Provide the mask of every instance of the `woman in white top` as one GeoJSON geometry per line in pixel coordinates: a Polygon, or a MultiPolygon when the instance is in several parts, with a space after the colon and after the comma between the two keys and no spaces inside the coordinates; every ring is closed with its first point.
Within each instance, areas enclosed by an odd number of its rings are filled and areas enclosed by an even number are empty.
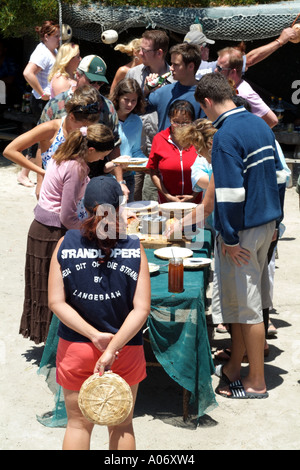
{"type": "Polygon", "coordinates": [[[32,88],[32,94],[36,100],[48,101],[50,98],[50,88],[48,80],[48,76],[55,62],[58,46],[59,48],[60,34],[59,25],[55,25],[52,21],[45,21],[41,27],[36,27],[36,30],[40,37],[40,42],[31,55],[28,63],[23,73],[26,80],[32,88]]]}
{"type": "MultiPolygon", "coordinates": [[[[30,105],[33,116],[33,125],[36,125],[40,117],[42,111],[45,105],[50,98],[50,86],[48,80],[48,76],[54,64],[60,40],[60,30],[59,25],[51,21],[45,21],[42,25],[35,28],[40,38],[40,42],[32,53],[28,63],[23,72],[24,77],[27,83],[32,87],[32,91],[30,105]]],[[[23,168],[19,174],[17,179],[20,184],[32,188],[33,184],[28,177],[29,171],[23,168]]],[[[37,150],[36,145],[27,150],[27,159],[34,158],[37,150]]]]}
{"type": "Polygon", "coordinates": [[[77,86],[77,82],[75,79],[74,75],[81,60],[79,46],[73,43],[66,43],[61,45],[58,51],[55,62],[52,68],[48,77],[48,81],[50,82],[50,94],[52,98],[63,92],[68,90],[77,86]]]}

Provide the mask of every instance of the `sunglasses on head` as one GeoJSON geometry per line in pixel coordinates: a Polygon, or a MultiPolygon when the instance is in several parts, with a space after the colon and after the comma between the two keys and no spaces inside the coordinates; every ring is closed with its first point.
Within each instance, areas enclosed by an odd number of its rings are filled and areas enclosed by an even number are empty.
{"type": "Polygon", "coordinates": [[[72,112],[78,113],[91,114],[96,114],[100,113],[101,107],[100,103],[96,102],[97,103],[91,103],[87,105],[79,105],[72,109],[72,112]]]}

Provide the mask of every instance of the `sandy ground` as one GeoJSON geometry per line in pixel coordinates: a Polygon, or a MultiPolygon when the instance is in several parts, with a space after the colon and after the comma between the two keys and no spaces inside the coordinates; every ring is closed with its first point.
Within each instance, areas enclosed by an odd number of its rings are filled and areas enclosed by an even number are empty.
{"type": "MultiPolygon", "coordinates": [[[[286,230],[279,244],[275,278],[274,307],[271,317],[278,330],[278,336],[269,340],[270,354],[265,363],[266,380],[270,397],[265,400],[231,400],[217,396],[218,406],[196,426],[192,417],[185,424],[182,419],[182,392],[158,367],[149,369],[148,377],[141,385],[135,412],[134,423],[138,450],[248,450],[261,449],[278,450],[295,450],[300,448],[300,310],[299,287],[300,271],[299,254],[300,250],[299,233],[300,218],[298,197],[294,187],[286,191],[285,220],[286,230]]],[[[17,169],[0,156],[1,220],[1,296],[0,361],[1,378],[0,393],[0,448],[4,450],[60,450],[65,429],[43,427],[35,417],[53,409],[53,397],[43,377],[36,375],[43,348],[22,337],[18,332],[23,300],[23,272],[27,231],[32,220],[35,201],[32,190],[18,185],[16,181],[17,169]]],[[[92,449],[108,450],[107,428],[96,427],[92,440],[92,449]]],[[[217,333],[212,341],[212,351],[230,344],[229,335],[217,333]]],[[[213,387],[217,386],[219,379],[212,377],[213,387]]]]}

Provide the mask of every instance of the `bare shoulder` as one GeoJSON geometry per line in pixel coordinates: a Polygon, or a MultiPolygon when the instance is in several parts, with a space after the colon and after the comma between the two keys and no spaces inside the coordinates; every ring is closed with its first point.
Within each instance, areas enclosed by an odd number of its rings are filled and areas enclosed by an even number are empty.
{"type": "Polygon", "coordinates": [[[56,119],[52,120],[39,124],[36,128],[39,132],[44,134],[48,134],[50,139],[51,134],[57,133],[61,125],[62,119],[56,119]]]}
{"type": "Polygon", "coordinates": [[[120,80],[124,78],[125,78],[126,75],[130,68],[128,65],[124,65],[122,66],[117,70],[116,77],[120,80]]]}
{"type": "Polygon", "coordinates": [[[57,134],[61,125],[62,120],[60,119],[56,119],[54,120],[48,121],[44,123],[40,124],[35,128],[37,133],[38,140],[40,143],[42,153],[43,152],[48,149],[51,144],[51,143],[57,134]]]}

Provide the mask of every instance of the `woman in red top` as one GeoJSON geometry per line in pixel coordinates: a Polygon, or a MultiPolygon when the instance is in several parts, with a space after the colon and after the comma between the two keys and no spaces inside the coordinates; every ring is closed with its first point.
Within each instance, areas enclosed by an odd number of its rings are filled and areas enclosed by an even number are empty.
{"type": "Polygon", "coordinates": [[[193,192],[191,180],[191,168],[197,156],[196,150],[193,146],[183,149],[177,142],[174,134],[177,128],[189,124],[194,120],[195,116],[194,108],[190,102],[183,100],[177,100],[170,106],[168,115],[171,123],[170,127],[160,132],[154,137],[147,167],[150,171],[151,178],[158,191],[158,198],[160,203],[171,202],[191,202],[200,203],[202,199],[202,193],[193,192]]]}

